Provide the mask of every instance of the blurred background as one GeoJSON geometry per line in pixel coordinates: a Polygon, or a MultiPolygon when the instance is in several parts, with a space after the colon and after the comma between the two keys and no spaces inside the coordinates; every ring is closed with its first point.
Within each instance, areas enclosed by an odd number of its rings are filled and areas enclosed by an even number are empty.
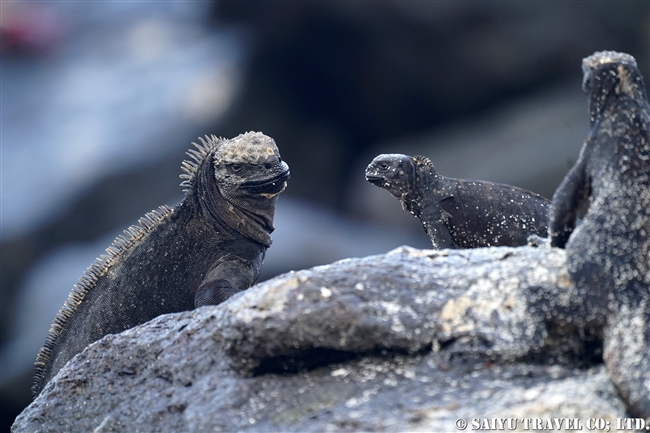
{"type": "Polygon", "coordinates": [[[180,165],[191,142],[208,133],[229,138],[253,129],[274,137],[293,176],[278,202],[273,246],[268,252],[261,280],[286,272],[350,257],[382,253],[404,244],[425,249],[431,245],[421,226],[390,194],[364,181],[364,167],[379,153],[423,154],[430,157],[442,175],[515,184],[550,197],[575,159],[588,130],[587,101],[581,90],[581,59],[599,50],[619,50],[635,55],[646,80],[650,75],[650,1],[577,2],[227,2],[3,2],[0,8],[0,133],[1,157],[0,430],[5,431],[28,402],[33,362],[51,322],[81,274],[124,229],[161,204],[173,205],[181,201],[180,165]]]}

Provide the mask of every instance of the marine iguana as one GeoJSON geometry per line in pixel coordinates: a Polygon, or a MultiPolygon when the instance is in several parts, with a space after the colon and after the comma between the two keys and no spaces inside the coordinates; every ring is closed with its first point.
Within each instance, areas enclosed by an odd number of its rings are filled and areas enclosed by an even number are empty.
{"type": "Polygon", "coordinates": [[[107,248],[107,255],[103,255],[92,264],[72,290],[67,301],[54,320],[44,346],[37,355],[32,393],[35,398],[51,378],[75,355],[91,343],[108,334],[118,333],[166,313],[185,311],[201,306],[221,303],[232,295],[253,285],[258,278],[266,250],[271,244],[270,233],[274,230],[273,219],[277,197],[286,187],[290,174],[288,166],[281,158],[274,140],[258,132],[249,132],[228,140],[212,136],[202,140],[186,153],[192,158],[182,162],[184,200],[174,208],[163,206],[139,219],[140,226],[131,226],[107,248]]]}
{"type": "Polygon", "coordinates": [[[447,178],[438,174],[430,160],[422,156],[412,157],[400,154],[383,154],[376,157],[367,168],[365,174],[368,181],[388,191],[400,200],[403,208],[420,219],[435,248],[471,248],[491,246],[515,246],[526,245],[528,235],[546,235],[547,227],[549,200],[539,195],[514,186],[482,181],[447,178]]]}
{"type": "Polygon", "coordinates": [[[603,358],[613,383],[633,416],[650,418],[650,109],[643,80],[632,55],[604,50],[583,59],[583,90],[588,94],[591,129],[577,160],[554,194],[549,214],[549,236],[551,246],[566,248],[568,272],[575,287],[568,309],[572,323],[580,327],[601,330],[604,340],[603,358]],[[574,221],[579,208],[587,202],[588,207],[581,225],[576,228],[574,221]]]}

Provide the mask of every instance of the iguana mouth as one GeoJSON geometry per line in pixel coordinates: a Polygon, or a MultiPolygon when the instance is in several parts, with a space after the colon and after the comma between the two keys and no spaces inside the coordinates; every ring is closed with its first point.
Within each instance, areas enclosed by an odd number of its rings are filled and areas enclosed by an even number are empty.
{"type": "Polygon", "coordinates": [[[286,186],[286,182],[290,177],[290,171],[286,169],[286,171],[275,177],[270,179],[266,179],[261,181],[253,181],[242,184],[242,188],[250,193],[271,194],[276,194],[282,191],[286,186]]]}
{"type": "Polygon", "coordinates": [[[387,184],[386,180],[384,177],[371,175],[366,175],[366,179],[371,183],[377,186],[381,187],[387,184]]]}

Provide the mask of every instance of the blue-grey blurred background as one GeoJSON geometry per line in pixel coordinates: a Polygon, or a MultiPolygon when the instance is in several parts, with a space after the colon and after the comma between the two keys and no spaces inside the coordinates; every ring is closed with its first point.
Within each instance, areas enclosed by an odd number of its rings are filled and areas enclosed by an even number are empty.
{"type": "Polygon", "coordinates": [[[429,155],[442,175],[511,183],[550,196],[574,161],[588,129],[586,97],[581,93],[581,58],[603,49],[625,51],[635,56],[646,79],[650,74],[650,1],[576,2],[185,2],[51,2],[4,2],[0,5],[1,55],[0,123],[1,169],[0,429],[5,431],[28,402],[33,361],[52,320],[81,274],[123,229],[160,204],[177,204],[182,198],[179,176],[184,153],[198,136],[213,134],[229,138],[249,130],[261,130],[275,139],[293,175],[278,203],[274,244],[268,252],[262,278],[347,257],[381,253],[404,244],[422,248],[431,245],[417,220],[404,211],[394,197],[364,181],[364,167],[380,152],[429,155]]]}

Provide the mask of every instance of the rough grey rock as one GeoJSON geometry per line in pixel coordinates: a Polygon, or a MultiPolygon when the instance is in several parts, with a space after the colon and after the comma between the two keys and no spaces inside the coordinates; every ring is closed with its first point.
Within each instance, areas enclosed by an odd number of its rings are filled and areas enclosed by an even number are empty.
{"type": "Polygon", "coordinates": [[[83,431],[107,432],[118,431],[199,432],[206,431],[312,431],[369,430],[410,431],[455,430],[454,420],[515,417],[523,429],[523,418],[603,418],[611,421],[624,415],[624,408],[598,358],[598,348],[585,346],[583,338],[548,325],[535,312],[535,301],[547,291],[565,287],[570,292],[563,250],[531,247],[430,251],[403,247],[382,255],[339,261],[334,264],[286,274],[260,284],[218,306],[161,316],[143,325],[96,342],[71,360],[17,419],[12,432],[83,431]]]}

